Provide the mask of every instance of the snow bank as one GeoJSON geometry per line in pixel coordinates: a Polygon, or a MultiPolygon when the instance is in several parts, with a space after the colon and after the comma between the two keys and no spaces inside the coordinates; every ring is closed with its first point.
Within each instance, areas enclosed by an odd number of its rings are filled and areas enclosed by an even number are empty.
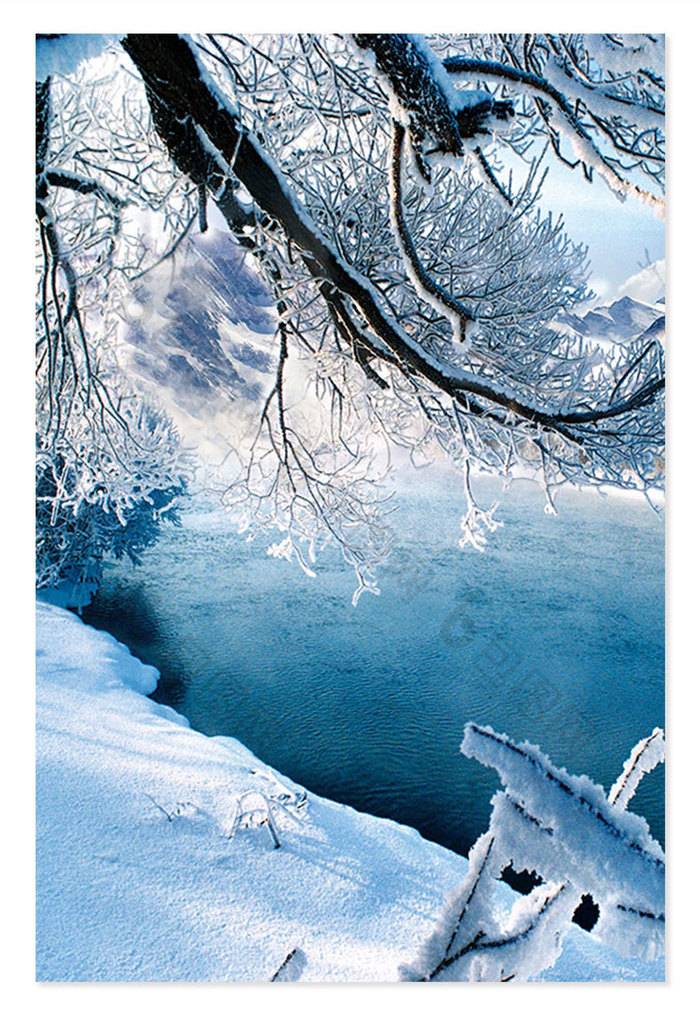
{"type": "Polygon", "coordinates": [[[269,981],[295,947],[303,952],[301,980],[389,981],[397,979],[397,969],[435,925],[447,893],[467,871],[464,859],[422,839],[414,830],[311,796],[303,803],[297,787],[266,766],[234,739],[206,737],[191,730],[182,716],[145,698],[157,684],[157,670],[144,666],[109,635],[90,628],[68,611],[39,602],[37,606],[37,980],[103,981],[269,981]],[[228,838],[241,795],[260,792],[275,809],[274,824],[281,846],[275,850],[267,827],[236,827],[228,838]]]}
{"type": "MultiPolygon", "coordinates": [[[[422,839],[418,832],[306,793],[264,764],[233,738],[209,738],[191,730],[183,716],[146,698],[158,682],[156,669],[144,666],[109,635],[88,627],[67,610],[37,602],[37,980],[48,981],[393,981],[434,931],[448,904],[448,892],[465,883],[469,865],[465,859],[422,839]]],[[[558,962],[541,979],[629,980],[663,979],[663,967],[622,959],[568,923],[572,936],[558,962]]],[[[502,898],[510,898],[509,889],[497,882],[502,898]]]]}

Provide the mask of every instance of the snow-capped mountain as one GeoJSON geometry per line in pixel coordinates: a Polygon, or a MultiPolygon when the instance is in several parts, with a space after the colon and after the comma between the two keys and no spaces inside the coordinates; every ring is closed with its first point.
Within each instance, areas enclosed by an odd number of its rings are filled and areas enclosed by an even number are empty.
{"type": "Polygon", "coordinates": [[[600,305],[581,316],[570,313],[561,313],[554,322],[556,327],[587,338],[619,343],[634,339],[647,332],[660,333],[665,327],[665,316],[663,302],[650,305],[637,301],[627,295],[607,305],[600,305]]]}
{"type": "Polygon", "coordinates": [[[270,314],[271,299],[257,277],[244,263],[242,253],[230,237],[215,229],[206,234],[193,236],[187,261],[182,264],[165,265],[141,280],[134,292],[133,310],[125,324],[125,338],[131,350],[133,363],[144,376],[172,390],[185,407],[220,396],[226,399],[245,397],[256,401],[262,392],[261,377],[266,377],[273,367],[269,342],[275,326],[270,314]]]}
{"type": "Polygon", "coordinates": [[[641,338],[663,337],[665,326],[665,260],[657,260],[642,269],[624,282],[611,302],[587,308],[579,308],[578,313],[564,312],[558,315],[553,324],[556,329],[601,342],[622,343],[641,338]]]}

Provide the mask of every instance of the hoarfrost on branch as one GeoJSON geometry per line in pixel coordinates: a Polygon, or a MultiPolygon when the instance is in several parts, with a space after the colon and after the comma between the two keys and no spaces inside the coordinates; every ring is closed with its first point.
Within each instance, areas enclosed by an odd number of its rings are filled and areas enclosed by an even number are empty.
{"type": "MultiPolygon", "coordinates": [[[[249,529],[279,529],[284,538],[271,549],[310,570],[316,553],[327,542],[337,543],[358,577],[358,593],[376,588],[375,571],[392,543],[381,484],[397,446],[422,459],[441,446],[459,467],[539,477],[551,497],[563,482],[647,490],[663,484],[663,349],[655,336],[607,348],[555,329],[553,318],[587,296],[585,253],[568,240],[562,223],[539,209],[542,178],[552,157],[587,179],[598,173],[618,195],[663,208],[664,132],[663,38],[540,34],[440,36],[239,35],[222,33],[196,36],[127,35],[110,49],[103,68],[48,75],[38,84],[37,175],[39,453],[58,478],[68,450],[76,461],[72,424],[86,411],[90,440],[125,467],[143,443],[133,425],[138,403],[110,365],[119,319],[144,277],[183,252],[194,232],[208,229],[207,204],[215,204],[246,259],[267,285],[277,320],[273,370],[247,430],[230,439],[236,476],[225,497],[249,529]]],[[[480,549],[494,524],[491,513],[477,508],[468,485],[464,537],[480,549]]],[[[182,475],[172,458],[159,489],[176,490],[182,475]]]]}

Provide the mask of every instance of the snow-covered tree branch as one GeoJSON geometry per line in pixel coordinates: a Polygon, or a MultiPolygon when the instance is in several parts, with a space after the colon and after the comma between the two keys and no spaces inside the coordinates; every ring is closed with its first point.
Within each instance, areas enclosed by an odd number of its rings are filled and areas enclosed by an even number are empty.
{"type": "MultiPolygon", "coordinates": [[[[241,473],[231,492],[249,524],[274,525],[286,533],[276,550],[310,568],[316,543],[337,542],[358,574],[359,590],[374,586],[374,567],[387,551],[379,483],[392,445],[419,452],[439,443],[458,464],[538,476],[549,489],[565,482],[647,489],[663,483],[663,350],[655,336],[603,351],[586,339],[559,332],[552,321],[587,294],[585,254],[567,239],[563,224],[538,208],[549,151],[588,175],[599,174],[618,195],[663,206],[663,39],[573,35],[471,36],[173,36],[129,34],[113,57],[110,74],[79,89],[42,82],[41,95],[57,90],[37,167],[37,207],[49,281],[60,278],[68,306],[57,316],[58,333],[76,330],[74,260],[61,241],[61,216],[79,217],[86,238],[102,223],[105,263],[93,267],[91,280],[117,264],[126,290],[156,261],[169,258],[190,231],[207,229],[207,201],[216,205],[241,250],[266,284],[278,318],[276,372],[254,416],[260,428],[234,443],[241,473]],[[133,217],[129,234],[121,223],[127,203],[158,217],[162,230],[156,242],[133,217]],[[70,197],[72,212],[48,211],[47,190],[70,197]],[[302,401],[287,398],[286,374],[305,381],[302,401]]],[[[465,516],[466,537],[478,546],[484,541],[478,515],[465,516]]]]}
{"type": "MultiPolygon", "coordinates": [[[[103,554],[128,555],[135,561],[156,538],[159,520],[175,518],[174,502],[184,491],[187,471],[176,433],[165,415],[134,394],[120,374],[114,355],[122,275],[115,273],[115,250],[122,228],[121,215],[129,201],[107,184],[105,172],[95,178],[73,170],[89,157],[81,143],[79,125],[86,124],[71,102],[70,87],[60,93],[64,144],[57,154],[52,137],[51,86],[48,78],[37,85],[36,213],[38,226],[36,377],[37,399],[36,441],[37,554],[36,579],[38,588],[67,588],[67,598],[78,605],[86,602],[97,581],[103,554]]],[[[132,145],[124,158],[138,168],[132,145]]],[[[107,169],[114,174],[116,163],[107,169]]]]}

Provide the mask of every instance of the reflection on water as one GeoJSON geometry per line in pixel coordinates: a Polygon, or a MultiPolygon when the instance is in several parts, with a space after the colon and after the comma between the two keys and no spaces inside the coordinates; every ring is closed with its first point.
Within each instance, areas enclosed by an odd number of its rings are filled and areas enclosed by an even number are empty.
{"type": "MultiPolygon", "coordinates": [[[[505,522],[483,554],[459,550],[456,543],[462,506],[457,484],[432,487],[419,478],[402,499],[395,531],[402,542],[381,581],[381,597],[364,596],[356,609],[349,602],[355,582],[337,556],[327,555],[312,580],[291,565],[264,557],[265,542],[245,544],[217,513],[186,516],[185,529],[169,529],[142,567],[111,566],[100,594],[83,616],[88,622],[113,633],[143,659],[162,670],[156,698],[172,705],[204,733],[235,735],[264,760],[317,793],[417,827],[424,835],[464,854],[487,824],[497,775],[458,753],[464,723],[471,719],[541,745],[556,763],[610,787],[635,741],[664,723],[664,605],[663,524],[640,502],[573,493],[560,496],[560,516],[542,515],[542,495],[533,486],[519,485],[502,498],[500,516],[505,522]]],[[[654,836],[663,841],[663,768],[643,782],[630,808],[647,816],[654,836]]],[[[480,481],[480,490],[496,494],[496,483],[480,481]]]]}

